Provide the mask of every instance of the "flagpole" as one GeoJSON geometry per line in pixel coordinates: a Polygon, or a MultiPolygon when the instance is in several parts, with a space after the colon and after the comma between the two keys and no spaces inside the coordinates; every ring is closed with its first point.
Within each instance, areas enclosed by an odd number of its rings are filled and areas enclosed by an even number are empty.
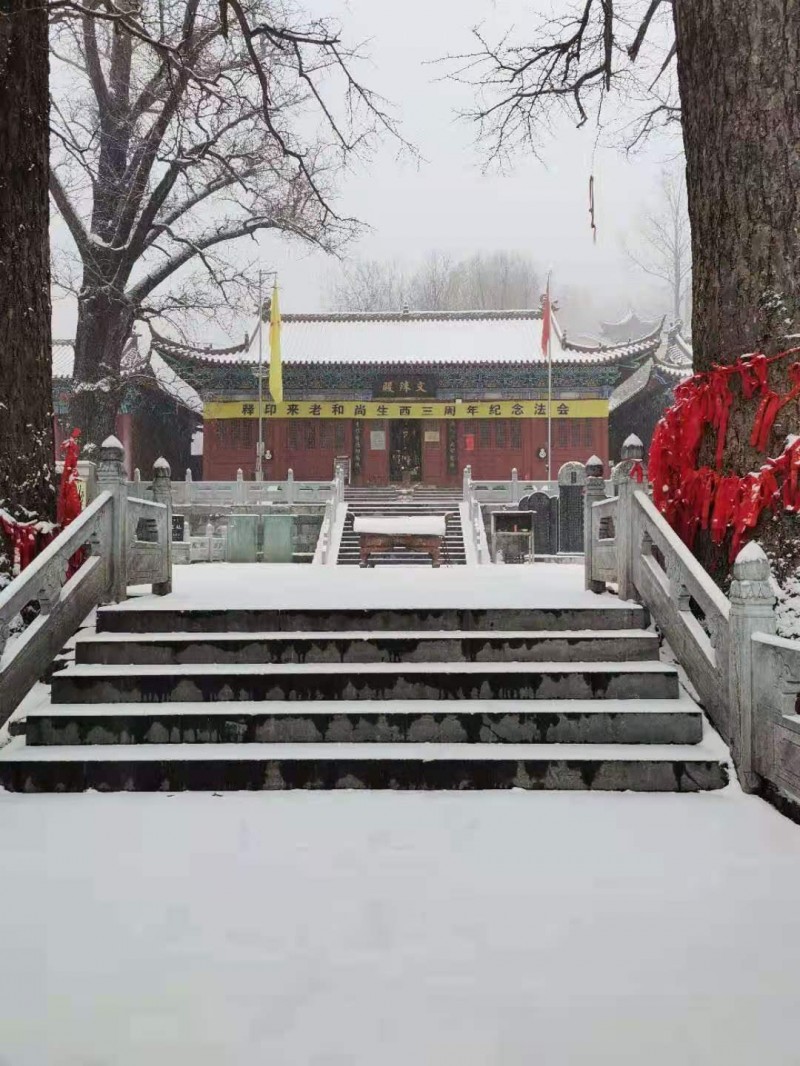
{"type": "Polygon", "coordinates": [[[548,408],[547,443],[548,482],[552,482],[552,361],[551,340],[553,324],[552,317],[552,300],[550,286],[550,273],[548,271],[547,294],[549,325],[547,341],[548,376],[548,408]]]}
{"type": "Polygon", "coordinates": [[[263,307],[262,284],[262,273],[259,269],[258,331],[258,448],[256,460],[256,471],[255,478],[257,482],[263,481],[263,359],[263,307]]]}
{"type": "Polygon", "coordinates": [[[548,442],[547,446],[548,456],[548,482],[552,481],[552,365],[551,342],[548,338],[548,442]]]}

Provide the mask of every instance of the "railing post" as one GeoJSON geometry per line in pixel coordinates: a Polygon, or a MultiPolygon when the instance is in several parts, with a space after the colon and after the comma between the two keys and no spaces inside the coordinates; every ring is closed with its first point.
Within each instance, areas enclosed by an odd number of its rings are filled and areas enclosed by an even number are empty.
{"type": "Polygon", "coordinates": [[[104,546],[108,554],[108,592],[104,602],[120,602],[126,598],[127,590],[128,537],[127,520],[127,481],[124,468],[124,450],[120,441],[114,436],[110,436],[101,444],[100,459],[97,476],[99,492],[108,491],[112,496],[111,533],[111,544],[104,546]]]}
{"type": "Polygon", "coordinates": [[[758,542],[752,542],[742,549],[735,560],[729,598],[731,605],[729,620],[728,661],[730,728],[733,753],[742,787],[746,791],[754,791],[758,786],[758,776],[754,770],[756,738],[753,674],[752,635],[756,632],[772,635],[776,634],[775,597],[772,588],[769,562],[758,542]]]}
{"type": "Polygon", "coordinates": [[[595,503],[605,499],[605,485],[603,477],[603,466],[602,461],[594,455],[587,460],[586,467],[586,481],[584,489],[584,546],[585,568],[585,588],[596,593],[605,592],[605,582],[593,580],[592,576],[594,544],[592,530],[592,507],[595,503]]]}
{"type": "Polygon", "coordinates": [[[208,562],[213,562],[213,535],[214,531],[213,524],[209,521],[206,525],[207,548],[208,562]]]}
{"type": "Polygon", "coordinates": [[[133,479],[134,483],[138,486],[141,481],[141,475],[140,468],[136,467],[133,472],[133,479]]]}
{"type": "Polygon", "coordinates": [[[463,474],[463,498],[466,503],[469,499],[471,480],[471,466],[467,465],[464,469],[463,474]]]}
{"type": "Polygon", "coordinates": [[[243,476],[243,472],[240,467],[237,471],[236,482],[234,494],[234,503],[237,505],[243,505],[245,502],[245,490],[243,476]]]}
{"type": "Polygon", "coordinates": [[[520,497],[519,493],[518,472],[517,468],[512,468],[511,475],[512,502],[516,505],[519,501],[520,497]]]}
{"type": "Polygon", "coordinates": [[[172,589],[172,514],[171,469],[168,462],[165,458],[161,457],[154,462],[153,471],[152,490],[154,501],[166,505],[166,541],[162,548],[166,553],[165,580],[153,584],[152,590],[155,595],[165,595],[171,593],[172,589]]]}
{"type": "Polygon", "coordinates": [[[614,473],[618,491],[617,516],[615,524],[618,577],[618,595],[621,600],[631,600],[636,598],[636,591],[633,582],[633,495],[638,485],[643,484],[643,478],[635,475],[636,467],[640,469],[644,451],[642,441],[632,433],[623,443],[621,461],[614,473]]]}
{"type": "Polygon", "coordinates": [[[185,472],[184,504],[185,505],[190,505],[192,496],[193,476],[190,468],[187,468],[185,472]]]}
{"type": "Polygon", "coordinates": [[[289,468],[287,472],[287,502],[289,505],[293,505],[295,501],[294,478],[293,469],[289,468]]]}

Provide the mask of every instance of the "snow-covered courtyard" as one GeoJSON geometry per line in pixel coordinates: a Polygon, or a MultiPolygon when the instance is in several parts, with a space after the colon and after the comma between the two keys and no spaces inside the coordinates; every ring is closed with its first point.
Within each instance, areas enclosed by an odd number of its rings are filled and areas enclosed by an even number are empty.
{"type": "Polygon", "coordinates": [[[761,1059],[782,1066],[798,1062],[796,961],[800,955],[800,830],[763,803],[730,789],[702,795],[340,793],[0,796],[0,882],[2,886],[0,984],[0,1062],[13,1066],[217,1066],[221,1064],[486,1066],[614,1064],[750,1066],[761,1059]]]}

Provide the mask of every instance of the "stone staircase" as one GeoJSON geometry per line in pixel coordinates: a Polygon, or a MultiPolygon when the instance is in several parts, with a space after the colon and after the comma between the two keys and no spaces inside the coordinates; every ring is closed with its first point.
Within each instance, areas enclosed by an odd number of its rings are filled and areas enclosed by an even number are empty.
{"type": "MultiPolygon", "coordinates": [[[[359,565],[359,539],[353,528],[355,516],[396,516],[400,515],[439,516],[447,515],[446,534],[442,559],[442,565],[462,565],[467,562],[459,510],[462,495],[455,490],[420,487],[411,489],[383,488],[360,488],[348,487],[345,492],[345,500],[348,507],[337,561],[339,565],[359,565]]],[[[377,565],[431,565],[429,556],[396,547],[393,551],[373,554],[370,561],[377,565]]]]}
{"type": "Polygon", "coordinates": [[[0,786],[17,791],[139,790],[143,791],[304,789],[539,789],[693,791],[721,788],[727,781],[726,754],[697,707],[681,689],[675,667],[659,661],[658,637],[647,629],[646,611],[633,603],[577,608],[275,609],[170,607],[168,599],[98,609],[95,628],[81,630],[75,642],[74,661],[53,674],[50,698],[29,702],[17,735],[0,753],[0,786]]]}

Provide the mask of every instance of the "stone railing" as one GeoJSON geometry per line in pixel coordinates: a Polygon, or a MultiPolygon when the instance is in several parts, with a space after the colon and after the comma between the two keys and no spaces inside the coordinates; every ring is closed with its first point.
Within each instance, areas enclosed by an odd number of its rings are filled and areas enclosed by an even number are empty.
{"type": "Polygon", "coordinates": [[[463,473],[463,498],[460,507],[460,515],[465,546],[467,563],[481,565],[491,563],[491,558],[480,503],[471,478],[471,466],[466,466],[463,473]]]}
{"type": "MultiPolygon", "coordinates": [[[[295,482],[293,472],[289,469],[286,481],[249,481],[244,479],[243,472],[240,468],[235,481],[194,481],[190,470],[186,471],[185,480],[171,482],[172,503],[175,510],[218,511],[239,508],[258,508],[276,505],[292,506],[306,504],[325,504],[331,496],[336,480],[317,482],[295,482]]],[[[145,486],[137,469],[133,481],[128,483],[129,493],[139,496],[145,486]]]]}
{"type": "Polygon", "coordinates": [[[0,725],[9,717],[93,608],[102,603],[124,600],[129,585],[150,583],[158,595],[171,591],[170,541],[171,537],[170,470],[165,460],[158,460],[153,469],[153,500],[129,499],[123,464],[123,447],[116,438],[110,437],[103,443],[97,473],[97,495],[66,529],[0,593],[0,725]],[[26,627],[11,635],[12,627],[27,613],[36,614],[26,627]]]}
{"type": "Polygon", "coordinates": [[[490,504],[494,503],[503,505],[518,503],[523,496],[533,492],[542,491],[552,496],[558,495],[559,485],[558,481],[524,481],[519,479],[517,471],[515,467],[511,472],[510,480],[496,480],[476,479],[471,482],[473,492],[478,502],[490,504]]]}
{"type": "Polygon", "coordinates": [[[775,597],[768,559],[756,541],[747,545],[735,559],[730,594],[726,597],[653,504],[641,475],[642,449],[639,439],[629,437],[613,479],[619,494],[608,500],[597,484],[601,479],[589,473],[585,498],[586,588],[602,593],[612,583],[621,599],[636,600],[645,605],[680,663],[712,722],[730,748],[743,787],[749,791],[775,790],[800,803],[800,642],[776,637],[775,597]]]}
{"type": "Polygon", "coordinates": [[[346,472],[344,466],[337,466],[336,474],[329,497],[325,505],[325,511],[312,564],[317,565],[334,565],[337,559],[344,519],[347,508],[344,498],[346,472]]]}

